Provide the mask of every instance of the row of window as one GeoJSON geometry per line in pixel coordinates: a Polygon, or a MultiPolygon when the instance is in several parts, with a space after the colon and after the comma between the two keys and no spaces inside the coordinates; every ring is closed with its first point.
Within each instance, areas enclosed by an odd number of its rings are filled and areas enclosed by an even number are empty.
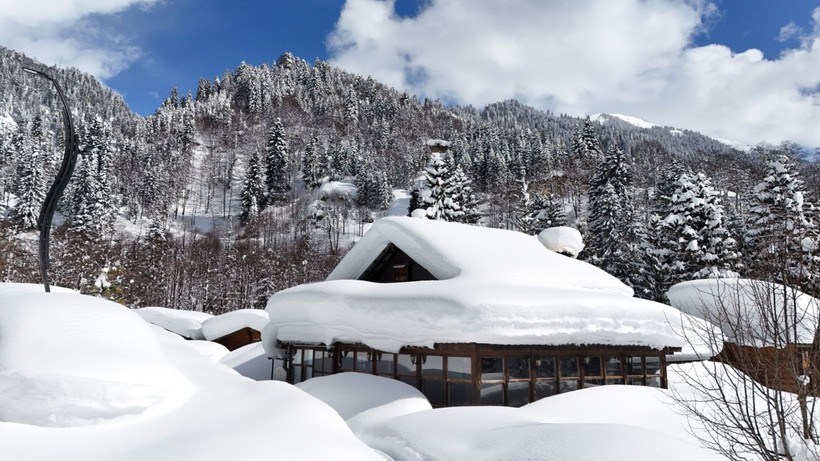
{"type": "Polygon", "coordinates": [[[612,384],[626,384],[665,387],[661,356],[622,355],[541,355],[531,354],[487,356],[480,354],[475,356],[425,353],[409,354],[393,354],[367,350],[338,348],[332,351],[320,348],[292,348],[294,353],[288,379],[294,384],[313,377],[348,371],[368,373],[398,379],[421,390],[434,406],[480,405],[497,405],[520,406],[544,397],[585,387],[612,384]]]}

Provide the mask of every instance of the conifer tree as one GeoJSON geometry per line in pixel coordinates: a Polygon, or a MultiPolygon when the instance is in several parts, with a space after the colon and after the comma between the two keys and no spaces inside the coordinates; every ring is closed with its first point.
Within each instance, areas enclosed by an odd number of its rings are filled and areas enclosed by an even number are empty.
{"type": "Polygon", "coordinates": [[[692,174],[684,173],[677,179],[675,192],[671,195],[669,213],[659,221],[663,235],[659,250],[663,256],[664,270],[668,272],[672,283],[698,278],[736,275],[734,271],[739,259],[734,238],[730,236],[723,222],[724,216],[719,193],[713,189],[709,180],[703,173],[692,174]]]}
{"type": "Polygon", "coordinates": [[[590,216],[588,233],[586,241],[588,253],[592,262],[634,288],[639,295],[646,296],[648,291],[646,279],[647,272],[643,246],[644,242],[643,231],[636,219],[633,202],[632,174],[623,152],[616,147],[604,159],[598,167],[590,182],[589,195],[590,216]]]}
{"type": "Polygon", "coordinates": [[[314,136],[308,143],[305,148],[302,165],[302,176],[306,187],[311,190],[320,186],[322,179],[325,175],[325,171],[327,167],[326,161],[323,161],[321,152],[319,150],[319,146],[318,139],[314,136]]]}
{"type": "Polygon", "coordinates": [[[820,251],[818,251],[818,230],[814,218],[814,204],[808,199],[806,187],[792,161],[786,155],[779,155],[765,162],[767,169],[762,181],[755,186],[749,211],[748,234],[748,244],[760,258],[754,270],[759,277],[767,278],[774,274],[779,281],[796,286],[813,293],[817,288],[820,251]]]}
{"type": "Polygon", "coordinates": [[[30,132],[26,132],[25,125],[21,126],[12,141],[13,147],[21,156],[21,160],[18,165],[14,190],[18,201],[13,212],[14,220],[20,228],[26,230],[35,228],[45,196],[45,185],[43,155],[42,149],[43,143],[42,138],[43,134],[39,123],[36,118],[30,132]]]}
{"type": "Polygon", "coordinates": [[[290,189],[288,169],[288,146],[282,124],[281,119],[277,118],[274,122],[268,138],[266,147],[265,168],[265,176],[268,198],[267,203],[282,204],[286,199],[286,194],[290,189]]]}
{"type": "Polygon", "coordinates": [[[244,225],[255,219],[263,208],[265,199],[265,183],[258,154],[255,150],[248,162],[246,174],[240,194],[241,209],[240,218],[240,223],[244,225]]]}

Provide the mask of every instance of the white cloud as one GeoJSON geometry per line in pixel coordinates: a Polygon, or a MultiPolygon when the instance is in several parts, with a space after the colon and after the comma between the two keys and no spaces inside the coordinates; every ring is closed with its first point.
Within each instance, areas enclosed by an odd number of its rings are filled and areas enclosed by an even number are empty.
{"type": "Polygon", "coordinates": [[[466,0],[431,1],[415,18],[396,17],[393,0],[347,0],[328,43],[335,64],[418,94],[454,102],[481,105],[513,97],[543,109],[579,115],[598,112],[627,113],[658,123],[693,129],[717,137],[750,143],[788,140],[820,147],[820,99],[817,89],[820,84],[820,8],[814,11],[814,33],[801,36],[801,45],[769,61],[757,49],[735,54],[722,45],[693,46],[691,39],[717,11],[713,4],[696,0],[618,1],[466,0]]]}
{"type": "Polygon", "coordinates": [[[87,19],[94,15],[112,15],[134,6],[146,8],[162,0],[0,0],[0,44],[25,54],[47,64],[75,67],[103,79],[114,76],[141,55],[140,51],[110,30],[104,32],[87,19]]]}

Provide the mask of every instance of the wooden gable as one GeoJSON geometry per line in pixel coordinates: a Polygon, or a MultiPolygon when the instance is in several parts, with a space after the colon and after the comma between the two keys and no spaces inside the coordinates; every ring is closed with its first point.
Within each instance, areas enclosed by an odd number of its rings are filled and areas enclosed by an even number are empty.
{"type": "Polygon", "coordinates": [[[392,243],[387,245],[379,255],[368,267],[359,278],[359,280],[381,283],[387,283],[411,281],[437,280],[429,271],[415,261],[399,248],[392,243]]]}

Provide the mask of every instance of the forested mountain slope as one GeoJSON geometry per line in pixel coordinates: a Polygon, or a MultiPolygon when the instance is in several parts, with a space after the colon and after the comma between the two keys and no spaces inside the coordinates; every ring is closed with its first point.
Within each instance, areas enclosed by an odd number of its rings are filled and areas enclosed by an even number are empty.
{"type": "MultiPolygon", "coordinates": [[[[350,74],[320,61],[310,64],[288,53],[274,63],[258,66],[243,64],[217,78],[200,80],[195,94],[180,95],[174,88],[153,116],[140,117],[130,112],[119,96],[92,78],[73,69],[48,69],[63,84],[82,135],[82,156],[60,207],[61,218],[53,247],[53,276],[58,284],[99,293],[134,306],[152,304],[217,311],[260,305],[272,292],[302,282],[322,279],[368,222],[384,213],[391,201],[390,189],[412,190],[413,209],[431,206],[438,200],[428,181],[436,175],[459,183],[457,200],[463,211],[451,215],[482,225],[534,231],[565,222],[586,232],[594,243],[598,218],[590,213],[590,203],[601,203],[601,197],[592,197],[596,174],[600,175],[606,158],[619,158],[630,174],[625,189],[609,198],[628,205],[629,225],[644,230],[624,233],[636,254],[650,254],[661,244],[649,242],[650,230],[668,209],[659,209],[657,190],[664,188],[665,170],[676,159],[687,174],[706,171],[726,222],[745,222],[754,192],[766,168],[765,160],[779,153],[796,154],[794,146],[759,146],[747,154],[695,132],[667,127],[642,128],[609,116],[593,121],[540,111],[511,100],[481,108],[449,106],[392,89],[370,78],[350,74]],[[449,151],[435,164],[426,141],[434,138],[450,142],[449,151]]],[[[46,81],[21,72],[25,57],[0,46],[0,246],[9,257],[0,263],[0,277],[8,281],[37,281],[30,215],[37,210],[61,155],[62,130],[55,93],[46,81]]],[[[806,197],[817,196],[817,174],[812,164],[795,164],[806,180],[806,197]]],[[[637,272],[664,272],[662,262],[641,261],[637,272]]],[[[605,268],[606,255],[600,244],[586,257],[605,268]]],[[[662,288],[630,281],[644,295],[656,297],[662,288]]],[[[614,186],[602,178],[601,192],[614,186]]]]}

